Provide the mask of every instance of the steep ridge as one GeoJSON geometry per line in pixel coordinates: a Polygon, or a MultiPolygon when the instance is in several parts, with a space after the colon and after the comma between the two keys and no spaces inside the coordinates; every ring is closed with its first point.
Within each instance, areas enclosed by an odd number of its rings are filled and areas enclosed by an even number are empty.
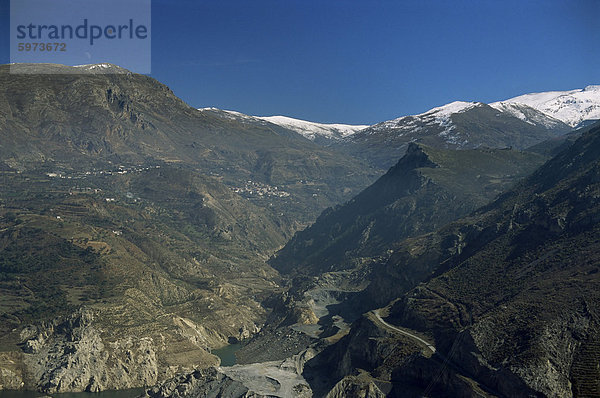
{"type": "Polygon", "coordinates": [[[373,261],[380,261],[395,244],[406,238],[434,230],[482,206],[543,163],[544,158],[540,155],[512,150],[484,149],[458,151],[436,149],[420,144],[409,144],[406,155],[382,177],[346,204],[325,211],[312,226],[296,234],[270,262],[279,271],[292,274],[317,275],[324,272],[352,269],[373,261]]]}
{"type": "Polygon", "coordinates": [[[364,299],[376,304],[399,298],[388,307],[390,324],[419,331],[435,341],[436,353],[430,360],[418,353],[397,357],[398,364],[386,363],[390,350],[400,342],[395,340],[372,347],[352,344],[378,336],[365,327],[365,320],[354,325],[349,335],[328,352],[329,357],[320,361],[334,363],[352,352],[338,367],[338,377],[357,367],[368,370],[375,376],[385,374],[391,385],[390,396],[401,396],[405,385],[415,389],[414,396],[452,391],[472,396],[481,388],[484,396],[595,396],[599,394],[597,369],[598,351],[594,342],[599,330],[598,270],[600,266],[598,241],[600,214],[600,129],[595,127],[539,169],[515,188],[475,213],[436,232],[405,241],[384,266],[378,269],[364,299]],[[411,272],[425,282],[411,289],[406,276],[411,272]],[[364,368],[368,357],[370,365],[364,368]]]}

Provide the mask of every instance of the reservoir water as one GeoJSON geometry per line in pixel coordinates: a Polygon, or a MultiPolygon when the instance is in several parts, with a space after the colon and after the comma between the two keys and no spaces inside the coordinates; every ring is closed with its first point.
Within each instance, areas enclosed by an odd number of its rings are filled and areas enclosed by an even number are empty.
{"type": "Polygon", "coordinates": [[[232,366],[236,364],[235,352],[239,350],[243,346],[239,344],[231,344],[215,350],[212,350],[211,354],[218,356],[221,360],[221,366],[232,366]]]}

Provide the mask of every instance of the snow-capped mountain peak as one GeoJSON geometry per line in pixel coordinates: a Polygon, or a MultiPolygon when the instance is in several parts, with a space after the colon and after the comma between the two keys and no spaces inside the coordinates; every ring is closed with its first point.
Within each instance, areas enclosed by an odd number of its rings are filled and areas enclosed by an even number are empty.
{"type": "Polygon", "coordinates": [[[415,115],[421,117],[434,116],[438,118],[448,117],[456,113],[461,113],[473,108],[481,104],[482,103],[476,102],[455,101],[439,107],[433,108],[428,111],[418,115],[415,115]]]}
{"type": "Polygon", "coordinates": [[[500,110],[508,110],[507,104],[519,104],[526,105],[562,122],[574,127],[588,120],[595,120],[600,119],[600,85],[590,85],[582,89],[578,89],[566,91],[555,91],[526,94],[502,101],[489,104],[493,107],[500,110]]]}
{"type": "Polygon", "coordinates": [[[465,112],[483,104],[482,103],[474,102],[455,101],[448,104],[434,108],[422,114],[416,115],[425,121],[430,123],[433,122],[444,128],[444,131],[439,136],[447,136],[454,128],[451,119],[452,115],[465,112]]]}
{"type": "Polygon", "coordinates": [[[368,131],[369,134],[376,134],[390,130],[396,131],[399,136],[416,132],[432,127],[439,130],[438,135],[450,144],[457,145],[466,145],[468,142],[451,133],[455,128],[451,118],[453,115],[466,112],[476,107],[486,105],[479,102],[455,101],[439,107],[433,108],[423,113],[412,116],[405,116],[377,124],[371,127],[368,131]]]}

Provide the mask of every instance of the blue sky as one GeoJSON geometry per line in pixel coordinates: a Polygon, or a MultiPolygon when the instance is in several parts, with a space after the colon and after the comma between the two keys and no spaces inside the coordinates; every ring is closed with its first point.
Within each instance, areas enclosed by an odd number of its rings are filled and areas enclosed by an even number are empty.
{"type": "MultiPolygon", "coordinates": [[[[370,124],[408,114],[418,113],[454,100],[474,100],[490,102],[529,92],[577,88],[600,83],[600,28],[596,23],[600,13],[600,0],[497,1],[475,0],[471,1],[291,0],[152,0],[152,76],[167,85],[193,107],[213,106],[255,115],[282,114],[314,121],[370,124]]],[[[0,63],[9,63],[8,30],[8,0],[0,0],[0,63]]]]}

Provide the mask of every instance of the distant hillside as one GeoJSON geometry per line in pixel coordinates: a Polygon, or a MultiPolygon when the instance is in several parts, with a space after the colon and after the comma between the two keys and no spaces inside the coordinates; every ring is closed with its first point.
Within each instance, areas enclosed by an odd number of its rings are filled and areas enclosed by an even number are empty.
{"type": "MultiPolygon", "coordinates": [[[[233,188],[243,188],[248,181],[275,187],[291,194],[287,199],[271,198],[274,206],[303,223],[310,221],[324,208],[349,198],[351,194],[367,186],[378,173],[361,162],[327,150],[286,129],[260,121],[255,123],[244,122],[219,114],[199,111],[190,107],[174,95],[169,88],[149,77],[130,73],[106,74],[64,66],[62,65],[22,65],[29,69],[50,68],[61,74],[9,74],[9,65],[0,66],[0,137],[0,155],[4,163],[19,169],[38,167],[40,163],[75,169],[109,161],[115,164],[139,164],[149,160],[177,165],[215,176],[233,188]]],[[[252,197],[261,206],[271,206],[260,198],[252,197]]]]}
{"type": "Polygon", "coordinates": [[[368,125],[325,124],[306,121],[283,116],[258,117],[267,121],[295,131],[312,141],[322,144],[327,145],[348,137],[359,131],[369,127],[368,125]]]}
{"type": "Polygon", "coordinates": [[[530,108],[526,121],[508,112],[495,109],[483,103],[457,101],[415,116],[407,116],[377,124],[352,135],[344,141],[343,149],[354,155],[359,156],[382,168],[390,168],[404,153],[409,143],[422,143],[435,148],[462,149],[472,149],[482,147],[523,149],[548,139],[559,136],[571,130],[570,126],[530,108]]]}

